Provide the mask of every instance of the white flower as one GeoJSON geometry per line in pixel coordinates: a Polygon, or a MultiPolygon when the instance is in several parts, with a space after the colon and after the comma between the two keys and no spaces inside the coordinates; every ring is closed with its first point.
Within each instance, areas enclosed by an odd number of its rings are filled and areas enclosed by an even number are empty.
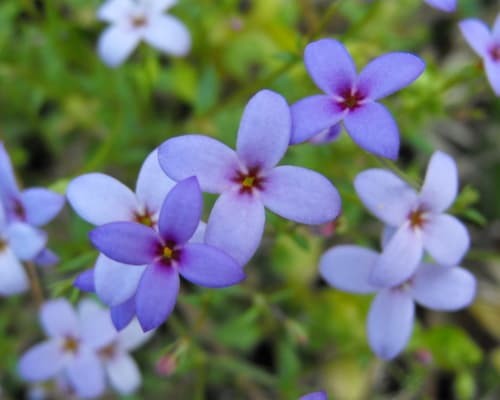
{"type": "Polygon", "coordinates": [[[99,39],[98,48],[99,55],[108,66],[115,67],[121,64],[130,54],[142,39],[143,40],[160,51],[177,56],[183,56],[189,51],[191,44],[190,34],[185,25],[175,18],[162,12],[176,4],[177,0],[107,0],[98,11],[98,18],[112,24],[103,33],[99,39]]]}

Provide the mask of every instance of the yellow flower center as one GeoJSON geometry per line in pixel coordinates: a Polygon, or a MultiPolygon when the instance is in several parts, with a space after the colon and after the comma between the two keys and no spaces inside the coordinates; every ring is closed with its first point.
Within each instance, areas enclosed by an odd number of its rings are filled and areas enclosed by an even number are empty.
{"type": "Polygon", "coordinates": [[[79,346],[79,341],[71,336],[67,336],[63,344],[63,350],[64,352],[73,353],[73,354],[77,353],[79,346]]]}

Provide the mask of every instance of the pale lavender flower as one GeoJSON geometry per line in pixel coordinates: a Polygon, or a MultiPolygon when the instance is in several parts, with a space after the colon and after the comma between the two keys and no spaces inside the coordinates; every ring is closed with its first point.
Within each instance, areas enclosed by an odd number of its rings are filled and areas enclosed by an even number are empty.
{"type": "Polygon", "coordinates": [[[400,284],[407,280],[414,272],[422,258],[424,249],[441,265],[457,265],[469,248],[469,235],[464,225],[456,218],[443,212],[455,201],[458,189],[458,176],[456,164],[450,156],[438,151],[434,153],[429,163],[424,183],[419,193],[393,173],[382,169],[370,169],[359,174],[356,178],[354,184],[359,197],[371,213],[381,220],[393,230],[394,234],[385,247],[372,272],[372,282],[385,286],[392,286],[400,284]]]}
{"type": "Polygon", "coordinates": [[[291,106],[292,118],[292,129],[291,144],[301,143],[342,121],[347,132],[358,145],[367,151],[386,158],[396,159],[399,151],[399,133],[396,123],[390,113],[378,100],[391,94],[410,84],[423,72],[425,65],[423,61],[413,54],[396,52],[383,55],[371,61],[358,75],[353,61],[345,47],[338,41],[330,39],[323,39],[309,44],[305,50],[304,61],[309,74],[316,84],[325,94],[304,98],[291,106]]]}
{"type": "Polygon", "coordinates": [[[327,396],[326,392],[322,391],[318,392],[314,392],[303,396],[298,399],[300,400],[327,400],[327,396]]]}
{"type": "Polygon", "coordinates": [[[491,32],[486,24],[482,21],[478,19],[469,19],[462,21],[459,25],[462,33],[465,38],[474,51],[482,58],[487,77],[493,90],[497,96],[500,96],[500,15],[497,16],[491,32]]]}
{"type": "Polygon", "coordinates": [[[115,67],[122,63],[142,40],[161,52],[177,56],[185,56],[191,47],[190,34],[185,25],[176,18],[163,12],[176,4],[178,0],[107,0],[100,8],[98,12],[98,18],[113,25],[106,29],[99,39],[98,48],[99,55],[108,66],[115,67]]]}
{"type": "Polygon", "coordinates": [[[176,180],[181,180],[193,175],[197,177],[203,191],[220,194],[209,216],[205,238],[206,242],[226,251],[242,264],[246,263],[256,251],[262,237],[265,223],[265,207],[285,218],[304,224],[321,224],[336,218],[340,209],[340,197],[334,186],[323,176],[316,172],[304,168],[292,166],[276,166],[287,150],[290,138],[291,121],[289,107],[281,95],[264,89],[256,94],[247,104],[240,124],[235,151],[215,139],[200,135],[187,135],[167,140],[159,149],[160,164],[168,176],[176,180]]]}
{"type": "Polygon", "coordinates": [[[203,199],[196,177],[190,177],[176,185],[167,196],[161,210],[158,222],[158,230],[133,222],[114,222],[96,228],[89,234],[93,245],[110,258],[122,263],[141,266],[142,274],[135,298],[136,313],[142,328],[146,331],[156,328],[170,315],[176,302],[180,284],[179,275],[198,285],[215,288],[233,285],[244,279],[245,275],[241,266],[231,257],[217,248],[206,244],[188,243],[198,226],[201,218],[203,199]]]}
{"type": "Polygon", "coordinates": [[[383,286],[374,284],[371,278],[372,272],[381,256],[374,251],[362,247],[350,245],[341,245],[328,250],[322,257],[320,261],[320,272],[322,276],[331,286],[344,291],[362,294],[377,293],[369,312],[367,324],[367,332],[370,346],[377,356],[383,359],[391,359],[397,356],[405,347],[411,335],[415,316],[415,303],[436,311],[454,311],[468,306],[474,300],[476,289],[476,281],[472,274],[463,268],[455,266],[447,267],[425,263],[421,264],[406,281],[396,286],[383,286]]]}
{"type": "Polygon", "coordinates": [[[453,12],[456,10],[457,4],[457,0],[423,0],[431,6],[446,12],[453,12]]]}

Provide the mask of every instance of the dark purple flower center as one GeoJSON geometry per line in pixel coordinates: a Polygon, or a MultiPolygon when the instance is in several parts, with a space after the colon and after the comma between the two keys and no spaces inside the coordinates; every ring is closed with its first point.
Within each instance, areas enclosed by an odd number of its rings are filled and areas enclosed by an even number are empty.
{"type": "Polygon", "coordinates": [[[24,207],[20,201],[16,200],[14,200],[13,207],[12,211],[17,218],[24,221],[26,218],[26,213],[24,207]]]}
{"type": "Polygon", "coordinates": [[[263,190],[264,186],[265,179],[260,173],[260,167],[249,168],[248,173],[244,173],[240,171],[237,171],[235,176],[232,180],[236,183],[240,185],[240,194],[252,194],[254,189],[263,190]]]}
{"type": "Polygon", "coordinates": [[[157,251],[157,255],[162,265],[167,266],[171,266],[175,262],[179,262],[181,254],[181,250],[174,241],[168,240],[163,244],[159,246],[157,251]]]}
{"type": "Polygon", "coordinates": [[[340,95],[341,99],[337,101],[338,105],[340,106],[342,110],[354,110],[360,107],[362,101],[366,98],[363,94],[355,89],[354,90],[349,88],[343,91],[340,95]]]}
{"type": "Polygon", "coordinates": [[[103,358],[108,360],[114,358],[114,357],[116,353],[116,345],[114,342],[99,350],[99,355],[103,358]]]}
{"type": "Polygon", "coordinates": [[[63,343],[62,348],[63,352],[72,353],[70,354],[75,354],[78,352],[79,346],[79,341],[75,338],[71,336],[66,336],[63,343]]]}
{"type": "Polygon", "coordinates": [[[495,62],[499,62],[500,60],[500,44],[495,43],[490,49],[489,52],[491,57],[495,62]]]}
{"type": "Polygon", "coordinates": [[[143,213],[135,212],[134,217],[135,221],[141,224],[149,227],[153,227],[156,225],[156,221],[154,220],[153,215],[154,213],[150,211],[146,208],[146,209],[143,213]]]}
{"type": "Polygon", "coordinates": [[[422,228],[426,222],[427,221],[426,216],[426,214],[424,210],[419,209],[414,211],[413,211],[409,214],[408,218],[410,223],[410,226],[415,229],[418,228],[422,228]]]}

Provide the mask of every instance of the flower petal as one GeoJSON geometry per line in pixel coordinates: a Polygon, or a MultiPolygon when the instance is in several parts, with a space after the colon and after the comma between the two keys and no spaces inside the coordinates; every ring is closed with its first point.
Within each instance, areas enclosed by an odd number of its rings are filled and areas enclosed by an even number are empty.
{"type": "Polygon", "coordinates": [[[52,191],[42,188],[31,188],[22,192],[21,199],[25,209],[27,221],[32,225],[36,226],[40,226],[44,225],[53,219],[61,210],[64,204],[64,197],[52,191]]]}
{"type": "Polygon", "coordinates": [[[304,61],[307,69],[311,77],[319,88],[328,94],[336,94],[344,90],[349,90],[353,85],[356,79],[356,69],[353,61],[346,48],[338,41],[331,39],[322,39],[311,43],[305,49],[304,61]]]}
{"type": "Polygon", "coordinates": [[[119,333],[118,340],[120,347],[127,351],[132,351],[141,346],[153,336],[154,331],[144,332],[141,327],[137,319],[133,319],[127,327],[119,333]]]}
{"type": "Polygon", "coordinates": [[[12,163],[3,143],[0,140],[0,180],[2,183],[0,186],[0,199],[6,200],[8,198],[17,197],[19,191],[12,166],[12,163]]]}
{"type": "Polygon", "coordinates": [[[371,284],[369,279],[370,273],[379,255],[374,251],[359,246],[349,245],[339,245],[328,250],[321,258],[319,265],[320,274],[331,286],[344,291],[363,294],[376,292],[379,288],[371,284]]]}
{"type": "Polygon", "coordinates": [[[159,242],[158,236],[154,229],[134,222],[114,222],[97,227],[89,233],[90,240],[96,248],[110,258],[116,261],[127,264],[136,265],[144,265],[150,263],[155,257],[159,242]]]}
{"type": "Polygon", "coordinates": [[[376,58],[366,65],[359,75],[358,82],[358,89],[368,98],[375,100],[385,97],[407,86],[418,78],[424,70],[426,64],[418,57],[410,53],[396,52],[392,52],[376,58]]]}
{"type": "Polygon", "coordinates": [[[266,177],[265,186],[260,195],[265,206],[275,213],[283,217],[300,223],[309,224],[322,224],[330,221],[336,218],[339,214],[341,206],[341,200],[338,192],[334,186],[322,175],[314,171],[305,168],[292,166],[280,166],[272,170],[266,177]]]}
{"type": "Polygon", "coordinates": [[[183,180],[192,176],[196,176],[203,191],[213,193],[219,193],[226,189],[232,182],[233,175],[238,168],[238,159],[235,152],[224,144],[216,140],[206,136],[198,135],[185,135],[170,139],[163,143],[159,149],[159,161],[162,168],[168,176],[177,181],[183,180]]]}
{"type": "Polygon", "coordinates": [[[280,95],[274,92],[267,90],[261,90],[251,98],[245,108],[239,127],[237,139],[236,150],[239,157],[248,168],[259,167],[263,169],[267,169],[276,165],[284,155],[288,147],[290,141],[291,127],[291,119],[289,106],[284,98],[280,95]]]}
{"type": "Polygon", "coordinates": [[[413,328],[414,314],[414,303],[411,297],[405,292],[398,289],[391,289],[381,291],[374,300],[369,311],[367,330],[370,346],[378,357],[387,360],[394,358],[403,350],[410,337],[413,328]]]}
{"type": "Polygon", "coordinates": [[[112,322],[117,330],[120,331],[126,327],[131,322],[134,317],[136,313],[136,306],[135,308],[136,301],[135,296],[133,296],[127,300],[119,305],[110,308],[112,322]]]}
{"type": "Polygon", "coordinates": [[[46,233],[27,224],[15,222],[8,226],[6,234],[9,245],[16,256],[18,258],[23,261],[33,260],[43,249],[46,245],[47,237],[46,233]]]}
{"type": "Polygon", "coordinates": [[[212,246],[204,244],[187,244],[182,251],[182,257],[179,265],[178,270],[182,277],[195,284],[212,288],[217,288],[230,286],[240,282],[246,277],[242,267],[231,257],[222,251],[212,246]]]}
{"type": "Polygon", "coordinates": [[[373,101],[372,103],[366,103],[345,115],[344,122],[345,129],[358,146],[369,152],[379,156],[393,160],[397,159],[400,145],[399,132],[398,128],[390,112],[382,105],[373,101]]]}
{"type": "Polygon", "coordinates": [[[47,340],[32,347],[22,355],[19,361],[18,368],[19,375],[25,380],[31,382],[37,382],[46,380],[56,376],[63,367],[63,355],[61,351],[59,340],[47,340]]]}
{"type": "Polygon", "coordinates": [[[265,222],[265,212],[264,207],[260,200],[254,197],[247,195],[242,195],[232,190],[221,195],[214,205],[209,218],[206,231],[205,238],[206,243],[215,246],[234,258],[240,265],[244,265],[253,256],[259,245],[263,234],[265,222]]]}
{"type": "Polygon", "coordinates": [[[158,50],[176,56],[183,56],[187,54],[191,47],[191,39],[189,31],[183,23],[173,16],[163,14],[159,15],[150,16],[150,20],[143,33],[144,40],[149,44],[158,50]]]}
{"type": "Polygon", "coordinates": [[[145,332],[156,328],[164,322],[172,312],[177,300],[177,296],[179,291],[180,281],[178,273],[172,268],[165,267],[161,265],[150,265],[146,270],[141,280],[136,296],[136,311],[139,322],[142,328],[145,332]]]}
{"type": "Polygon", "coordinates": [[[82,299],[78,305],[78,311],[80,323],[80,328],[82,341],[88,346],[94,350],[98,350],[110,344],[116,339],[118,334],[112,323],[109,310],[102,307],[96,302],[90,299],[82,299]]]}
{"type": "Polygon", "coordinates": [[[423,0],[426,2],[433,7],[434,7],[446,12],[453,12],[456,10],[457,0],[423,0]]]}
{"type": "Polygon", "coordinates": [[[316,392],[305,395],[299,398],[299,400],[327,400],[327,396],[326,392],[322,391],[320,392],[316,392]]]}
{"type": "Polygon", "coordinates": [[[176,183],[166,175],[161,168],[158,159],[158,150],[155,150],[151,153],[150,153],[144,162],[139,173],[136,186],[136,194],[140,204],[149,211],[154,213],[158,213],[167,195],[176,183]]]}
{"type": "Polygon", "coordinates": [[[158,225],[160,233],[164,241],[173,241],[178,245],[186,243],[191,238],[198,227],[201,217],[203,206],[203,200],[202,195],[197,178],[193,176],[178,183],[169,193],[161,209],[158,225]]]}
{"type": "Polygon", "coordinates": [[[500,40],[500,14],[497,14],[497,16],[494,22],[492,30],[492,35],[494,39],[500,40]]]}
{"type": "Polygon", "coordinates": [[[196,230],[193,235],[189,241],[191,243],[204,243],[205,241],[206,223],[202,221],[201,220],[196,230]]]}
{"type": "Polygon", "coordinates": [[[106,361],[105,366],[108,377],[113,388],[122,395],[127,395],[132,393],[138,389],[141,384],[141,375],[136,363],[126,352],[120,352],[110,359],[106,361]]]}
{"type": "Polygon", "coordinates": [[[95,283],[94,274],[95,272],[94,268],[90,268],[80,273],[74,281],[73,284],[76,287],[80,290],[86,292],[95,292],[95,283]]]}
{"type": "Polygon", "coordinates": [[[131,0],[108,0],[97,10],[97,16],[100,20],[110,22],[119,22],[123,21],[128,18],[128,15],[131,10],[133,10],[133,4],[131,0]]]}
{"type": "Polygon", "coordinates": [[[469,248],[470,240],[467,230],[463,224],[456,218],[446,214],[434,216],[424,227],[423,234],[424,247],[435,260],[440,264],[450,266],[458,265],[461,260],[469,248]]]}
{"type": "Polygon", "coordinates": [[[138,44],[140,40],[140,33],[135,29],[131,29],[127,23],[126,23],[109,26],[101,35],[98,42],[98,53],[103,62],[110,67],[116,67],[123,63],[125,60],[132,52],[138,44]]]}
{"type": "Polygon", "coordinates": [[[146,266],[130,265],[117,262],[100,253],[95,265],[95,284],[96,292],[100,299],[109,306],[115,306],[122,303],[135,294],[140,281],[141,277],[145,270],[146,266]]]}
{"type": "Polygon", "coordinates": [[[485,59],[484,64],[487,77],[490,84],[493,90],[497,97],[500,96],[500,63],[497,61],[493,61],[489,59],[485,59]]]}
{"type": "Polygon", "coordinates": [[[77,356],[67,367],[67,375],[72,386],[79,397],[87,398],[91,398],[99,396],[105,391],[105,376],[103,367],[99,359],[94,352],[87,349],[81,350],[77,356]]]}
{"type": "Polygon", "coordinates": [[[432,156],[427,169],[425,180],[420,193],[420,202],[429,210],[436,213],[442,212],[452,205],[457,195],[458,189],[458,175],[456,163],[450,156],[437,150],[432,156]]]}
{"type": "Polygon", "coordinates": [[[88,222],[94,225],[100,225],[112,222],[133,220],[134,213],[137,209],[137,201],[132,191],[116,179],[104,174],[98,173],[93,173],[80,176],[71,181],[67,190],[67,197],[69,202],[79,216],[88,222]]]}
{"type": "Polygon", "coordinates": [[[314,95],[316,96],[307,97],[295,103],[291,106],[292,130],[290,144],[297,144],[305,141],[311,138],[325,130],[329,129],[339,123],[345,114],[341,109],[334,101],[331,97],[323,95],[314,95]]]}
{"type": "Polygon", "coordinates": [[[413,278],[411,286],[414,299],[418,303],[433,310],[442,311],[454,311],[466,307],[472,303],[476,293],[476,280],[470,272],[460,267],[454,267],[448,268],[436,265],[426,264],[422,264],[413,278]]]}
{"type": "Polygon", "coordinates": [[[177,4],[178,0],[150,0],[149,5],[151,7],[152,11],[158,12],[162,12],[170,8],[176,4],[177,4]]]}
{"type": "Polygon", "coordinates": [[[6,247],[2,250],[0,250],[0,296],[9,296],[25,292],[29,287],[29,282],[28,277],[21,263],[9,247],[6,247]]]}
{"type": "Polygon", "coordinates": [[[357,193],[364,205],[374,216],[390,226],[398,226],[403,223],[417,202],[417,194],[407,183],[391,172],[381,169],[370,169],[362,172],[356,176],[354,183],[355,189],[357,193]]]}
{"type": "Polygon", "coordinates": [[[487,25],[482,21],[478,19],[467,19],[460,22],[459,25],[461,31],[465,39],[472,48],[479,56],[484,57],[487,55],[488,47],[492,40],[491,34],[487,25]]]}
{"type": "Polygon", "coordinates": [[[58,299],[45,302],[42,306],[39,314],[40,318],[40,322],[47,336],[54,337],[74,336],[72,337],[79,336],[79,322],[77,316],[69,302],[65,299],[58,299]]]}
{"type": "Polygon", "coordinates": [[[55,253],[51,250],[47,248],[45,248],[35,257],[34,261],[37,266],[44,267],[52,267],[58,264],[60,260],[57,254],[55,253]]]}
{"type": "Polygon", "coordinates": [[[408,224],[401,226],[388,243],[374,265],[370,278],[372,284],[384,287],[391,287],[399,285],[409,278],[414,272],[418,266],[422,258],[423,252],[423,242],[420,231],[413,230],[408,224]]]}
{"type": "Polygon", "coordinates": [[[334,141],[339,138],[342,131],[342,123],[338,123],[326,129],[315,135],[309,139],[309,143],[320,145],[329,143],[334,141]]]}

